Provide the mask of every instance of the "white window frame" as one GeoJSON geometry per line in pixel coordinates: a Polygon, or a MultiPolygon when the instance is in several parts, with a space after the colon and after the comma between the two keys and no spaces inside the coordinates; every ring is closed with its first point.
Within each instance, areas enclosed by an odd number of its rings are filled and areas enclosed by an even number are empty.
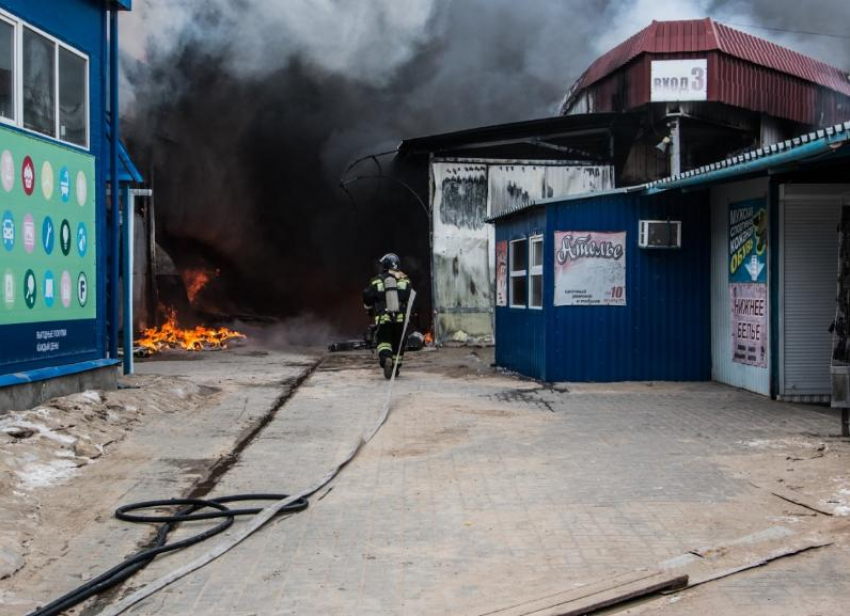
{"type": "Polygon", "coordinates": [[[13,26],[13,41],[14,56],[13,61],[14,119],[0,117],[0,124],[12,126],[32,135],[58,142],[73,148],[90,151],[91,145],[91,61],[89,56],[52,35],[0,8],[0,20],[13,26]],[[54,135],[49,135],[24,127],[23,120],[24,113],[23,108],[24,95],[23,88],[23,35],[24,27],[54,43],[54,135]],[[60,131],[59,48],[61,48],[85,60],[85,93],[86,121],[85,144],[77,144],[61,138],[60,131]]]}
{"type": "Polygon", "coordinates": [[[74,48],[57,41],[55,61],[56,65],[56,139],[63,143],[77,147],[89,149],[90,145],[91,119],[90,96],[90,60],[88,55],[81,52],[74,48]],[[84,60],[85,65],[84,70],[85,77],[84,98],[86,120],[85,143],[82,145],[67,141],[61,138],[61,114],[60,106],[61,94],[59,84],[59,54],[60,48],[65,50],[78,57],[84,60]]]}
{"type": "Polygon", "coordinates": [[[13,112],[13,118],[7,118],[0,116],[0,123],[12,126],[17,126],[17,122],[20,112],[18,101],[19,81],[19,75],[20,71],[18,65],[19,50],[18,47],[18,22],[12,18],[8,17],[5,12],[0,11],[0,20],[8,25],[12,26],[13,39],[12,42],[12,51],[13,55],[12,62],[12,82],[13,94],[12,98],[13,112]]]}
{"type": "MultiPolygon", "coordinates": [[[[528,269],[516,270],[514,268],[515,255],[517,254],[516,244],[523,242],[528,243],[528,238],[524,237],[511,240],[509,246],[509,307],[514,308],[527,308],[528,296],[528,269]],[[526,285],[526,303],[519,304],[515,303],[514,296],[514,286],[513,281],[517,278],[524,278],[526,285]]],[[[527,253],[525,258],[529,259],[527,253]]],[[[527,245],[525,250],[528,250],[527,245]]]]}
{"type": "Polygon", "coordinates": [[[543,261],[544,257],[543,250],[543,235],[536,235],[528,237],[528,246],[529,250],[528,261],[528,305],[529,309],[543,310],[543,295],[544,291],[542,282],[543,280],[543,261]],[[539,277],[541,281],[541,289],[540,293],[539,304],[533,304],[533,285],[532,281],[534,277],[539,277]],[[535,266],[533,258],[535,244],[541,244],[541,260],[539,264],[535,266]]]}

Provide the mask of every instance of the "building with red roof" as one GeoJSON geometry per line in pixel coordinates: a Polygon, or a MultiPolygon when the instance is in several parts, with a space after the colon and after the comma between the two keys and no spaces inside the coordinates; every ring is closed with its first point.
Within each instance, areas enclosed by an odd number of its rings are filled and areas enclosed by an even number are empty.
{"type": "Polygon", "coordinates": [[[850,120],[850,76],[848,72],[776,44],[707,18],[698,20],[656,21],[598,58],[571,87],[561,107],[561,115],[607,112],[644,112],[646,120],[643,146],[631,152],[623,180],[638,182],[692,169],[734,152],[777,142],[814,129],[850,120]]]}

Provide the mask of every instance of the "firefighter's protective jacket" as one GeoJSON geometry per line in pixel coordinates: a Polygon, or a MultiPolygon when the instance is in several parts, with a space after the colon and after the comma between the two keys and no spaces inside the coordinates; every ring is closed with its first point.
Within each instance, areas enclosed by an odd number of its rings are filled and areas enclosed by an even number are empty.
{"type": "Polygon", "coordinates": [[[410,295],[410,282],[406,274],[399,270],[389,270],[373,278],[363,292],[363,301],[364,307],[374,318],[376,324],[394,322],[403,323],[410,295]]]}

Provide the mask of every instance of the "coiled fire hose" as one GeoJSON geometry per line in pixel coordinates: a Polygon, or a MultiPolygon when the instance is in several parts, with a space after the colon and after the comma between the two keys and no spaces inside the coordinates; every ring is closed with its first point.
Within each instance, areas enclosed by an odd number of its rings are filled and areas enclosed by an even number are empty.
{"type": "MultiPolygon", "coordinates": [[[[117,518],[125,521],[146,523],[163,522],[158,531],[152,548],[143,550],[63,596],[32,612],[27,616],[54,616],[127,579],[150,563],[157,555],[182,549],[201,542],[230,528],[236,516],[257,515],[248,526],[190,562],[170,572],[133,593],[101,612],[99,616],[117,616],[132,606],[179,579],[213,561],[240,543],[276,516],[300,512],[308,507],[307,499],[332,481],[356,456],[363,447],[372,440],[388,418],[398,366],[398,356],[394,362],[386,400],[378,419],[372,427],[364,431],[355,445],[326,475],[295,495],[275,494],[252,494],[229,496],[212,499],[174,499],[139,502],[120,507],[115,513],[117,518]],[[168,534],[181,522],[223,518],[219,525],[191,537],[171,543],[166,543],[168,534]],[[129,512],[157,507],[185,505],[173,515],[138,515],[129,512]],[[225,503],[260,500],[275,500],[265,508],[229,509],[225,503]],[[216,511],[198,513],[204,507],[216,511]]],[[[411,289],[401,339],[405,340],[411,312],[416,293],[411,289]]]]}
{"type": "MultiPolygon", "coordinates": [[[[127,579],[149,564],[157,555],[185,548],[205,540],[226,530],[232,525],[236,516],[261,513],[262,508],[230,509],[224,504],[237,501],[278,500],[289,498],[284,494],[247,494],[213,499],[176,499],[148,501],[122,506],[114,513],[118,519],[131,522],[150,523],[163,522],[157,533],[151,548],[140,551],[119,564],[70,592],[33,612],[28,616],[54,616],[127,579]],[[169,534],[180,522],[224,518],[218,525],[196,535],[171,543],[165,543],[169,534]],[[171,515],[149,516],[133,515],[126,512],[142,509],[181,505],[188,506],[171,515]],[[212,508],[213,512],[195,513],[203,508],[212,508]]],[[[280,514],[296,513],[307,508],[308,502],[304,499],[299,499],[281,510],[280,514]]]]}

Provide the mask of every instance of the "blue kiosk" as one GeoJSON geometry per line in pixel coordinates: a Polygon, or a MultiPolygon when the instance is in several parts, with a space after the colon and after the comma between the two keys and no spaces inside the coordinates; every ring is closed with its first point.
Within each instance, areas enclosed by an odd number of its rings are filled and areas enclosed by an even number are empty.
{"type": "Polygon", "coordinates": [[[138,174],[127,173],[126,154],[121,157],[117,113],[109,113],[118,108],[118,13],[131,9],[131,0],[52,0],[46,3],[29,0],[0,0],[0,225],[3,234],[0,249],[0,412],[31,406],[46,398],[90,387],[109,387],[117,376],[120,278],[120,206],[115,208],[109,194],[127,194],[128,190],[110,191],[112,169],[119,169],[118,180],[138,181],[138,174]]]}

